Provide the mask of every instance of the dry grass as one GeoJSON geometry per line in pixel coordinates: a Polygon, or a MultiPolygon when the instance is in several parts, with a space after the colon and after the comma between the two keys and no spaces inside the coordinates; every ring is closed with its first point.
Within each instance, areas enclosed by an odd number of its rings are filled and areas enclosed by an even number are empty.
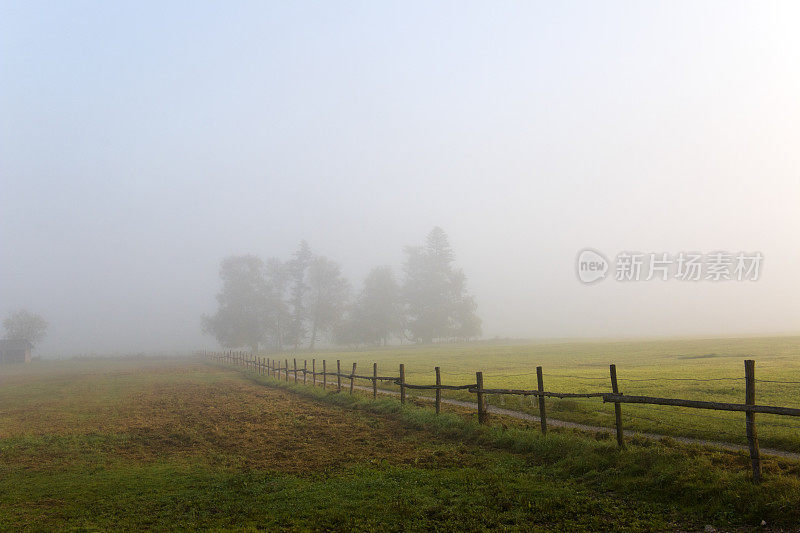
{"type": "Polygon", "coordinates": [[[151,462],[170,457],[182,457],[217,465],[285,472],[297,475],[315,474],[365,460],[373,464],[432,464],[444,468],[453,464],[467,465],[473,462],[469,450],[435,445],[437,438],[410,429],[392,417],[351,411],[301,398],[284,390],[267,388],[202,363],[183,363],[179,373],[171,362],[114,370],[99,380],[97,371],[67,374],[34,372],[18,374],[0,394],[0,439],[6,440],[5,453],[19,467],[38,470],[98,460],[98,449],[105,462],[151,462]],[[93,444],[90,459],[79,441],[88,437],[93,444]]]}

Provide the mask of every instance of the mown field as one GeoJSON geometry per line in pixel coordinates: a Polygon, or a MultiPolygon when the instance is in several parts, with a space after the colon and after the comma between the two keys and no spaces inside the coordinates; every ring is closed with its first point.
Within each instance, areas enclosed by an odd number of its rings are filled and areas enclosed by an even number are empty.
{"type": "MultiPolygon", "coordinates": [[[[483,371],[486,388],[536,389],[536,366],[543,366],[545,389],[549,391],[576,392],[611,392],[609,363],[617,364],[620,392],[627,394],[744,403],[744,359],[756,360],[756,399],[759,404],[800,408],[800,337],[761,338],[575,342],[505,345],[478,344],[448,345],[289,355],[290,360],[297,356],[300,365],[314,357],[320,369],[320,359],[326,359],[330,370],[340,358],[343,372],[349,372],[354,361],[360,373],[372,373],[372,362],[378,362],[380,375],[397,375],[399,363],[405,363],[407,383],[434,384],[434,366],[441,367],[443,384],[474,383],[476,370],[483,371]]],[[[668,435],[694,437],[746,445],[744,414],[671,407],[625,404],[623,408],[624,426],[629,429],[668,435]]],[[[548,414],[553,418],[612,428],[614,422],[613,404],[603,404],[602,399],[547,399],[548,414]]],[[[762,445],[800,453],[800,420],[772,415],[757,415],[759,438],[762,445]]],[[[539,408],[535,397],[488,396],[488,403],[535,414],[539,408]]],[[[474,394],[445,392],[443,396],[474,401],[474,394]]]]}
{"type": "Polygon", "coordinates": [[[800,519],[800,464],[773,458],[765,460],[765,480],[759,487],[750,482],[747,455],[634,438],[622,452],[606,434],[591,435],[552,430],[545,438],[535,429],[496,416],[489,427],[476,425],[474,413],[452,409],[437,418],[431,409],[400,405],[395,399],[372,400],[362,394],[349,395],[296,386],[195,360],[145,360],[44,362],[4,369],[0,377],[0,530],[263,529],[276,530],[460,530],[588,531],[697,530],[709,523],[721,528],[796,525],[800,519]]]}

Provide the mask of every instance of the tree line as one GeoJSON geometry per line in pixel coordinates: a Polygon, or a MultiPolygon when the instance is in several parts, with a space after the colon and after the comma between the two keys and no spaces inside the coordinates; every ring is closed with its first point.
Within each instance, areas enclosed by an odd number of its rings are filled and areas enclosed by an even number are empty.
{"type": "Polygon", "coordinates": [[[359,292],[353,296],[350,284],[336,262],[312,252],[307,242],[302,241],[297,251],[287,260],[272,258],[265,261],[254,255],[231,256],[222,260],[219,272],[222,286],[217,296],[218,308],[214,315],[201,317],[203,331],[215,337],[221,346],[232,349],[246,347],[254,351],[314,348],[321,341],[343,345],[385,345],[396,340],[423,343],[473,339],[481,335],[481,321],[476,312],[476,301],[466,290],[466,278],[462,270],[454,266],[454,254],[444,231],[436,226],[429,233],[424,245],[406,247],[402,281],[398,280],[390,266],[377,266],[368,273],[359,292]]]}

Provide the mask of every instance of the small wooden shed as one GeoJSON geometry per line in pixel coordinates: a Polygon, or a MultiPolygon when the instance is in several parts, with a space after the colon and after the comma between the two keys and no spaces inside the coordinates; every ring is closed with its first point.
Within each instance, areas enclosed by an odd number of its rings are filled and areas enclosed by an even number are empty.
{"type": "Polygon", "coordinates": [[[31,351],[32,345],[27,340],[9,339],[0,339],[0,364],[21,363],[29,363],[31,360],[31,351]]]}

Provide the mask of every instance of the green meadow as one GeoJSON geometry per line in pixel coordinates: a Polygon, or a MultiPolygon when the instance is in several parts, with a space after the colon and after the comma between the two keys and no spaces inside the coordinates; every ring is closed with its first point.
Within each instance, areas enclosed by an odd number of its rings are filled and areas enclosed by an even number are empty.
{"type": "Polygon", "coordinates": [[[722,529],[757,529],[763,520],[771,527],[789,527],[800,521],[800,463],[773,457],[764,459],[764,480],[759,486],[751,482],[747,454],[633,437],[622,451],[608,435],[555,429],[543,437],[535,424],[506,427],[498,418],[485,427],[476,423],[474,412],[450,408],[437,417],[432,409],[385,398],[374,401],[368,395],[339,393],[290,383],[196,360],[127,360],[40,362],[3,370],[0,379],[0,531],[184,530],[188,529],[312,531],[695,531],[709,524],[722,529]]]}
{"type": "MultiPolygon", "coordinates": [[[[536,389],[536,366],[543,366],[545,390],[559,392],[611,392],[609,364],[616,364],[620,390],[623,394],[744,403],[744,359],[756,360],[756,403],[800,408],[800,337],[767,337],[762,338],[730,338],[569,342],[497,345],[482,343],[458,345],[406,346],[385,349],[290,355],[288,359],[298,358],[301,368],[304,360],[317,359],[317,369],[321,368],[321,358],[327,360],[328,369],[335,369],[336,359],[341,360],[343,372],[349,372],[354,361],[360,374],[371,374],[373,362],[377,362],[379,375],[397,375],[400,362],[405,365],[407,383],[434,384],[434,367],[440,366],[443,384],[475,383],[475,371],[482,371],[486,388],[536,389]]],[[[624,404],[623,422],[626,429],[675,436],[694,437],[745,445],[744,414],[673,407],[624,404]]],[[[552,418],[612,428],[614,421],[613,404],[603,404],[602,399],[546,399],[547,411],[552,418]]],[[[800,421],[786,416],[757,415],[759,438],[762,445],[800,453],[800,421]]],[[[498,406],[538,414],[536,397],[490,396],[487,402],[498,406]]],[[[445,392],[443,396],[474,401],[474,394],[445,392]]]]}

